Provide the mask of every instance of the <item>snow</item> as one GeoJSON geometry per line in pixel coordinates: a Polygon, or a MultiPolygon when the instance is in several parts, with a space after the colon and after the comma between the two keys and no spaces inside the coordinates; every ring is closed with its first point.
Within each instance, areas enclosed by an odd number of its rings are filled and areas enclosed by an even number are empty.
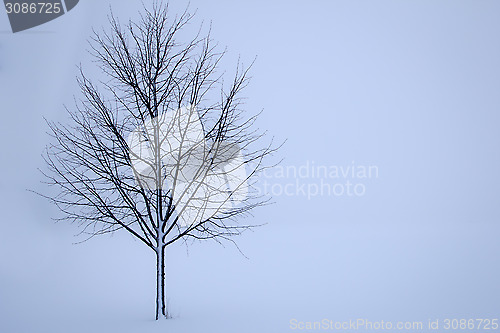
{"type": "Polygon", "coordinates": [[[222,247],[213,243],[197,243],[189,247],[189,256],[183,246],[167,247],[166,272],[169,310],[174,318],[161,322],[154,322],[155,290],[155,254],[127,235],[97,238],[81,245],[71,245],[71,228],[59,225],[48,229],[36,222],[36,218],[26,213],[11,219],[18,222],[5,227],[9,233],[2,233],[1,251],[2,273],[0,283],[1,309],[0,328],[1,332],[201,332],[288,332],[290,319],[309,321],[325,319],[346,320],[360,317],[375,320],[426,320],[451,314],[494,316],[500,290],[496,282],[500,275],[495,265],[500,249],[495,234],[498,228],[487,224],[475,225],[474,230],[466,225],[456,225],[452,228],[417,224],[412,225],[323,221],[308,225],[274,222],[240,238],[239,244],[249,259],[245,259],[233,246],[222,247]],[[18,248],[4,239],[9,235],[22,235],[27,245],[18,248]]]}

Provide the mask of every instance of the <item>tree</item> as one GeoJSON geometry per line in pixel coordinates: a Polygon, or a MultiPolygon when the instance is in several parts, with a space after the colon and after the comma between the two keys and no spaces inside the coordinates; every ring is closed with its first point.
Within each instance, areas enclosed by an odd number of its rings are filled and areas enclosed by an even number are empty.
{"type": "Polygon", "coordinates": [[[219,65],[226,51],[218,52],[208,32],[203,35],[201,27],[192,38],[185,38],[188,25],[194,17],[187,10],[172,18],[167,5],[157,2],[149,9],[145,7],[137,23],[130,21],[123,26],[111,13],[109,31],[95,32],[90,41],[90,50],[106,80],[90,79],[81,66],[78,81],[82,95],[73,108],[67,108],[69,123],[48,122],[52,139],[44,155],[47,165],[46,182],[56,188],[55,195],[44,195],[64,213],[57,219],[75,221],[89,237],[126,230],[155,252],[157,267],[156,319],[168,316],[165,301],[165,248],[177,241],[212,239],[218,241],[227,240],[235,244],[232,237],[256,225],[240,223],[240,219],[256,207],[266,204],[270,200],[253,189],[257,174],[265,168],[264,159],[276,150],[271,142],[261,145],[264,134],[254,127],[258,114],[245,117],[241,93],[247,84],[249,67],[238,64],[229,85],[224,84],[225,73],[219,74],[219,65]]]}

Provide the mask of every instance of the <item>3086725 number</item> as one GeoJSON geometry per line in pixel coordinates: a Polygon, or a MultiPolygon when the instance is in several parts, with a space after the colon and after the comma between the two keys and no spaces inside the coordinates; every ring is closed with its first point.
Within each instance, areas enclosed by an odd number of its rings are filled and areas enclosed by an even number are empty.
{"type": "Polygon", "coordinates": [[[5,3],[5,6],[7,14],[12,14],[10,13],[19,14],[58,14],[62,11],[60,2],[39,2],[37,3],[5,3]]]}
{"type": "Polygon", "coordinates": [[[499,327],[498,319],[444,319],[444,329],[447,330],[497,330],[499,327]]]}

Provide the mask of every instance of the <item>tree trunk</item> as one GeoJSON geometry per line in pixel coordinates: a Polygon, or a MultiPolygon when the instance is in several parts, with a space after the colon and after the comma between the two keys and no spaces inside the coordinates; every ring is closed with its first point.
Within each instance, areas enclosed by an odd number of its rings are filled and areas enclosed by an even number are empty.
{"type": "Polygon", "coordinates": [[[160,246],[156,252],[157,258],[157,285],[156,308],[156,320],[163,318],[167,318],[167,312],[165,302],[165,247],[160,246]]]}

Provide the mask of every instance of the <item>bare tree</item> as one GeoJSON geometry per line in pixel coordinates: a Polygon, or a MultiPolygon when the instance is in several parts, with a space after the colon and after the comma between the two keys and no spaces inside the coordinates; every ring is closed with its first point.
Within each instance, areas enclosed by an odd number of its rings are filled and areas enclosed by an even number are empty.
{"type": "Polygon", "coordinates": [[[186,38],[187,28],[193,17],[187,10],[178,16],[171,16],[166,5],[156,2],[151,9],[144,8],[139,21],[123,25],[111,14],[109,31],[95,32],[90,42],[90,50],[107,80],[91,80],[81,68],[78,81],[82,96],[73,109],[67,108],[70,118],[68,123],[49,122],[50,134],[53,139],[44,156],[48,167],[44,174],[48,183],[56,188],[55,195],[45,195],[64,213],[60,219],[77,222],[82,232],[91,237],[123,230],[133,235],[153,251],[157,259],[156,319],[168,316],[165,301],[165,248],[177,241],[212,239],[234,241],[232,237],[256,225],[241,223],[239,218],[248,214],[251,210],[269,201],[253,187],[257,173],[265,168],[263,159],[276,150],[271,142],[261,146],[263,134],[254,128],[257,115],[245,117],[241,92],[248,83],[248,68],[237,65],[236,72],[228,84],[224,83],[224,73],[220,74],[218,68],[225,52],[219,52],[211,39],[209,30],[203,35],[201,26],[191,38],[186,38]]]}

